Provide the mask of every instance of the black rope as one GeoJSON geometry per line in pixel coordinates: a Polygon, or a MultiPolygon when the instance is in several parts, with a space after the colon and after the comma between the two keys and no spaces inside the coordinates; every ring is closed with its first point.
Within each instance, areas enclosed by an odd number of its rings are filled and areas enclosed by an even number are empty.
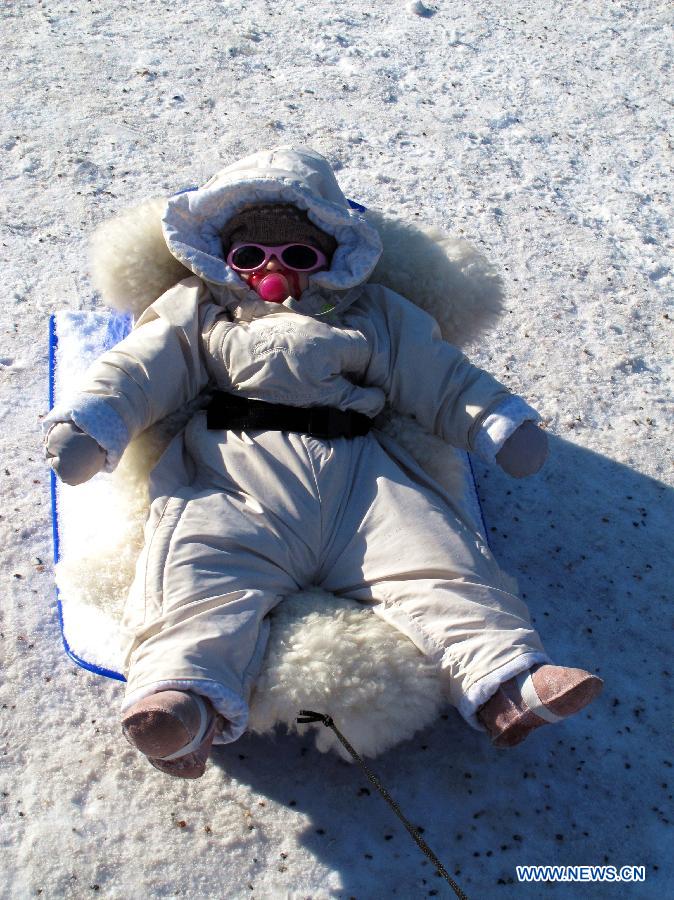
{"type": "Polygon", "coordinates": [[[297,720],[297,724],[309,724],[319,722],[332,729],[341,743],[351,755],[360,765],[370,781],[378,790],[400,819],[408,832],[421,850],[435,866],[439,874],[449,883],[457,897],[461,900],[468,900],[467,896],[449,874],[432,850],[419,834],[418,829],[409,822],[374,772],[372,772],[361,757],[338,729],[331,716],[307,710],[301,710],[297,720]]]}

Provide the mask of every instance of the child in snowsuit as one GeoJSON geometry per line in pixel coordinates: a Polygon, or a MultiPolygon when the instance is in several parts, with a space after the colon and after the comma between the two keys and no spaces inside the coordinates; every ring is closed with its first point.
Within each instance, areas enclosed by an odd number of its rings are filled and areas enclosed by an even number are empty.
{"type": "Polygon", "coordinates": [[[212,742],[235,741],[246,728],[248,698],[266,648],[269,611],[286,596],[311,585],[373,605],[373,612],[409,637],[439,667],[460,714],[499,746],[514,746],[535,728],[580,710],[601,690],[601,680],[584,671],[551,665],[522,601],[509,593],[485,543],[448,496],[374,421],[386,402],[455,446],[478,453],[518,478],[535,472],[543,465],[548,448],[535,411],[441,339],[434,319],[384,286],[366,282],[382,252],[379,236],[361,214],[349,207],[326,160],[308,148],[282,148],[256,154],[222,171],[202,188],[168,200],[162,227],[170,252],[195,274],[159,297],[140,317],[130,335],[91,366],[78,394],[48,416],[47,454],[58,476],[74,485],[115,466],[129,441],[151,424],[189,403],[207,387],[216,389],[207,410],[199,410],[169,446],[150,476],[151,507],[141,554],[125,611],[127,689],[122,722],[127,738],[163,771],[189,779],[202,775],[212,742]]]}

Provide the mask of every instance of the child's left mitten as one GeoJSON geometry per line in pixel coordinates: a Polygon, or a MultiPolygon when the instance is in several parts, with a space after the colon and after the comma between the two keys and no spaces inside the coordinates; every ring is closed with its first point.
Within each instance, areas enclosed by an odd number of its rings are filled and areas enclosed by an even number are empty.
{"type": "Polygon", "coordinates": [[[521,478],[534,474],[540,470],[544,463],[548,452],[548,443],[546,433],[531,421],[524,421],[505,442],[500,450],[496,455],[496,461],[505,472],[516,478],[521,478]]]}
{"type": "Polygon", "coordinates": [[[106,460],[106,453],[92,437],[84,432],[71,422],[59,422],[50,429],[45,440],[45,453],[50,466],[62,481],[70,485],[77,485],[87,481],[104,468],[106,460]]]}

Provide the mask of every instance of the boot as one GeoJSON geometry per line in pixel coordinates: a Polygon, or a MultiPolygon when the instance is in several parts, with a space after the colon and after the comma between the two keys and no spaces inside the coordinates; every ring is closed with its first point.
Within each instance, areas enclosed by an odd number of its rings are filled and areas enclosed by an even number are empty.
{"type": "Polygon", "coordinates": [[[144,754],[155,768],[173,776],[195,780],[203,775],[215,733],[218,719],[209,700],[191,692],[170,690],[157,693],[142,699],[126,711],[122,719],[122,730],[128,741],[144,754]]]}
{"type": "Polygon", "coordinates": [[[543,664],[526,671],[502,684],[497,691],[478,711],[477,718],[487,728],[494,746],[501,748],[516,746],[535,729],[545,724],[557,722],[579,711],[591,702],[602,692],[603,680],[583,670],[543,664]]]}

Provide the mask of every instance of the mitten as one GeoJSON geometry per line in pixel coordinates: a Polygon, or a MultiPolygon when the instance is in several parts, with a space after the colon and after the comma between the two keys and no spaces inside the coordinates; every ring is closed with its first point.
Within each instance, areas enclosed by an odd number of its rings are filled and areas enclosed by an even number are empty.
{"type": "Polygon", "coordinates": [[[496,461],[505,472],[516,478],[521,478],[537,473],[543,465],[547,456],[548,448],[547,435],[531,421],[524,421],[505,442],[500,450],[496,455],[496,461]]]}
{"type": "Polygon", "coordinates": [[[46,436],[45,451],[50,466],[62,481],[70,485],[77,485],[87,481],[103,468],[106,460],[106,453],[94,439],[70,422],[60,422],[53,426],[46,436]]]}

